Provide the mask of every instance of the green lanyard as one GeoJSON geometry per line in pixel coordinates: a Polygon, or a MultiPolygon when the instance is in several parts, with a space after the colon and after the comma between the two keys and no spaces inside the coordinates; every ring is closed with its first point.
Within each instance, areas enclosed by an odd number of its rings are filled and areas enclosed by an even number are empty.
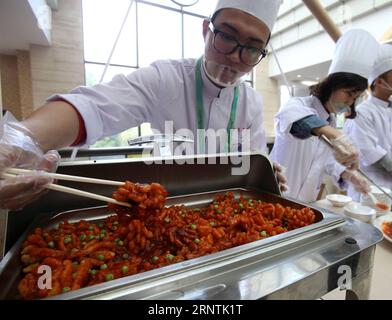
{"type": "MultiPolygon", "coordinates": [[[[205,129],[204,122],[204,115],[203,90],[203,85],[201,71],[202,56],[197,60],[196,67],[196,101],[197,123],[197,129],[205,129]]],[[[238,100],[238,87],[234,87],[234,94],[229,121],[227,127],[228,142],[225,147],[225,151],[230,153],[231,133],[231,129],[233,129],[236,117],[236,113],[238,100]]],[[[201,153],[205,153],[205,137],[204,132],[198,132],[199,149],[201,153]]]]}

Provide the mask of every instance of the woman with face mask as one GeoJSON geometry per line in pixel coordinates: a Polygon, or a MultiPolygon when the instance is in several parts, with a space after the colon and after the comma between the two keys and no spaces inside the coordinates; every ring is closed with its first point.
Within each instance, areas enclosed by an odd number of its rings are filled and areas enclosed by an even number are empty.
{"type": "Polygon", "coordinates": [[[365,180],[357,173],[359,153],[349,138],[336,128],[336,115],[342,113],[356,114],[354,108],[356,101],[367,87],[367,80],[373,60],[372,56],[379,46],[374,37],[364,30],[349,30],[338,41],[330,69],[327,77],[311,90],[311,95],[307,97],[295,97],[291,99],[280,110],[275,119],[276,136],[271,158],[286,167],[286,173],[289,190],[285,195],[307,202],[315,201],[319,192],[320,186],[326,172],[327,163],[333,170],[333,180],[337,183],[344,181],[350,182],[361,192],[367,192],[369,187],[365,180]],[[324,135],[332,141],[333,146],[332,150],[320,139],[320,135],[324,135]]]}
{"type": "MultiPolygon", "coordinates": [[[[392,88],[392,45],[386,44],[381,46],[379,53],[374,64],[368,81],[371,91],[369,98],[357,107],[357,117],[346,125],[351,127],[350,132],[350,137],[357,146],[360,152],[360,167],[365,172],[377,183],[392,190],[392,88]]],[[[349,187],[349,194],[353,199],[358,200],[360,195],[353,188],[349,187]]]]}

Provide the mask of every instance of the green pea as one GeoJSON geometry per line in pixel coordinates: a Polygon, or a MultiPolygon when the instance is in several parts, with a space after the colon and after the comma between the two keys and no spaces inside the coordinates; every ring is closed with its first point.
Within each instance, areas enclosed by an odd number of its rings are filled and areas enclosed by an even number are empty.
{"type": "Polygon", "coordinates": [[[55,243],[52,241],[51,240],[48,244],[49,249],[50,248],[54,248],[55,247],[55,243]]]}
{"type": "Polygon", "coordinates": [[[98,257],[98,261],[99,260],[103,261],[105,259],[104,255],[98,255],[97,259],[98,257]]]}
{"type": "Polygon", "coordinates": [[[95,239],[95,235],[90,235],[89,238],[89,240],[91,240],[95,239]]]}
{"type": "Polygon", "coordinates": [[[83,241],[87,238],[86,234],[81,234],[83,235],[80,235],[79,239],[82,241],[83,241]]]}
{"type": "Polygon", "coordinates": [[[262,231],[261,233],[260,231],[260,235],[263,237],[267,237],[268,235],[266,231],[262,231]]]}
{"type": "Polygon", "coordinates": [[[46,231],[44,234],[43,232],[43,237],[48,237],[49,235],[46,231]]]}
{"type": "Polygon", "coordinates": [[[121,269],[122,273],[124,273],[124,274],[128,272],[129,269],[128,266],[124,265],[126,266],[122,266],[121,269]]]}
{"type": "Polygon", "coordinates": [[[120,241],[117,242],[117,245],[122,246],[124,245],[124,242],[120,240],[120,241]]]}
{"type": "Polygon", "coordinates": [[[105,280],[108,281],[115,279],[114,278],[113,274],[106,274],[105,276],[105,280]]]}
{"type": "Polygon", "coordinates": [[[195,240],[194,238],[194,242],[197,244],[198,244],[200,243],[200,239],[196,238],[195,240]]]}
{"type": "Polygon", "coordinates": [[[243,204],[241,203],[239,203],[239,206],[242,210],[243,208],[243,204]]]}
{"type": "Polygon", "coordinates": [[[129,259],[129,255],[128,254],[124,254],[122,255],[123,259],[129,259]]]}
{"type": "Polygon", "coordinates": [[[167,223],[170,223],[171,219],[167,217],[163,220],[167,223]]]}
{"type": "Polygon", "coordinates": [[[104,264],[99,267],[101,268],[99,269],[104,270],[108,268],[107,264],[104,264]]]}
{"type": "Polygon", "coordinates": [[[214,221],[211,221],[210,224],[213,228],[215,225],[216,225],[214,221]]]}
{"type": "Polygon", "coordinates": [[[94,275],[98,273],[98,271],[93,269],[90,269],[89,272],[91,275],[94,275]]]}
{"type": "Polygon", "coordinates": [[[167,260],[172,261],[174,259],[174,255],[170,254],[167,254],[166,256],[167,260]]]}
{"type": "Polygon", "coordinates": [[[101,229],[101,234],[105,234],[105,236],[107,232],[104,228],[102,231],[101,229]]]}
{"type": "Polygon", "coordinates": [[[105,238],[106,235],[101,233],[99,236],[100,240],[101,239],[105,238]]]}
{"type": "Polygon", "coordinates": [[[194,231],[195,230],[197,229],[197,226],[194,224],[192,224],[191,227],[194,231]]]}
{"type": "Polygon", "coordinates": [[[238,210],[236,209],[234,209],[234,213],[237,214],[238,212],[238,210]]]}
{"type": "Polygon", "coordinates": [[[216,209],[216,210],[220,207],[218,205],[214,205],[214,209],[216,209]]]}
{"type": "Polygon", "coordinates": [[[154,263],[158,261],[159,259],[159,257],[157,256],[153,256],[152,258],[152,262],[154,262],[154,263]]]}
{"type": "Polygon", "coordinates": [[[104,224],[103,226],[103,223],[99,223],[98,226],[99,228],[103,228],[104,224]]]}
{"type": "Polygon", "coordinates": [[[72,274],[72,278],[75,279],[77,276],[77,272],[75,272],[72,274]]]}
{"type": "Polygon", "coordinates": [[[71,290],[70,287],[64,287],[62,290],[63,293],[69,292],[71,290]]]}
{"type": "Polygon", "coordinates": [[[114,231],[116,231],[118,229],[117,226],[113,226],[112,229],[114,231]]]}
{"type": "Polygon", "coordinates": [[[65,237],[64,240],[64,244],[68,244],[68,243],[72,242],[72,238],[68,237],[65,237]]]}
{"type": "Polygon", "coordinates": [[[118,221],[114,221],[113,224],[115,226],[119,224],[119,222],[118,221]]]}
{"type": "Polygon", "coordinates": [[[217,210],[216,210],[218,214],[221,214],[223,212],[219,209],[217,210]]]}
{"type": "Polygon", "coordinates": [[[89,228],[89,231],[93,231],[94,230],[94,226],[89,226],[88,230],[89,228]]]}
{"type": "Polygon", "coordinates": [[[194,209],[195,212],[199,212],[202,211],[198,208],[194,209]]]}

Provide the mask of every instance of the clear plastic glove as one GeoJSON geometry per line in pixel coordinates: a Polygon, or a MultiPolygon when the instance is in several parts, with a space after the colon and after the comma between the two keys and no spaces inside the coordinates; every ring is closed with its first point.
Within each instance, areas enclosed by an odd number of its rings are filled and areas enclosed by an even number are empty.
{"type": "MultiPolygon", "coordinates": [[[[57,151],[52,150],[44,155],[40,147],[28,129],[16,120],[11,114],[7,113],[1,124],[2,135],[0,141],[0,179],[7,169],[11,167],[15,167],[48,171],[56,171],[60,157],[57,151]]],[[[33,173],[0,180],[0,208],[14,210],[22,209],[24,206],[38,198],[47,184],[54,181],[43,173],[38,171],[33,173]]]]}
{"type": "Polygon", "coordinates": [[[371,191],[370,190],[370,186],[368,182],[358,171],[354,170],[347,170],[342,173],[342,177],[346,182],[351,184],[355,189],[356,191],[361,193],[366,194],[371,191]]]}
{"type": "Polygon", "coordinates": [[[353,170],[358,169],[359,165],[359,153],[357,149],[346,135],[342,135],[335,139],[331,140],[333,148],[333,153],[336,160],[343,165],[348,168],[353,170]]]}
{"type": "Polygon", "coordinates": [[[285,168],[278,163],[274,162],[273,164],[273,168],[281,191],[284,192],[288,191],[289,187],[285,184],[287,183],[287,179],[284,173],[285,172],[285,168]]]}

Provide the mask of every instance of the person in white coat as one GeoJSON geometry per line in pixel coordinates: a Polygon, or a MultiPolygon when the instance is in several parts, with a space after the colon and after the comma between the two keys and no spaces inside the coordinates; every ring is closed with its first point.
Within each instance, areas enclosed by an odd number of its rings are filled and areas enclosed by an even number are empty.
{"type": "MultiPolygon", "coordinates": [[[[360,167],[366,173],[379,185],[392,189],[392,45],[388,44],[383,44],[381,48],[374,64],[368,81],[371,91],[367,101],[360,104],[357,108],[357,117],[353,120],[346,124],[351,126],[349,134],[352,140],[357,146],[360,152],[360,167]]],[[[354,188],[350,187],[348,191],[349,195],[355,200],[360,201],[360,195],[354,188]]]]}
{"type": "Polygon", "coordinates": [[[282,106],[275,118],[275,124],[276,136],[271,158],[286,167],[286,175],[289,189],[285,195],[302,201],[309,202],[315,201],[325,174],[327,163],[334,163],[334,171],[338,173],[333,177],[336,184],[342,179],[352,183],[362,192],[367,192],[369,187],[365,180],[355,170],[358,166],[358,151],[348,138],[336,128],[336,114],[354,111],[355,101],[367,87],[367,80],[373,60],[374,52],[378,50],[379,45],[371,34],[363,30],[349,30],[338,41],[330,69],[326,78],[313,88],[310,96],[291,98],[286,105],[282,106]],[[318,137],[323,134],[333,142],[333,151],[318,137]]]}
{"type": "MultiPolygon", "coordinates": [[[[210,150],[204,145],[206,141],[199,133],[204,130],[221,130],[226,131],[247,129],[250,133],[250,149],[262,152],[266,151],[266,141],[263,121],[262,98],[257,92],[244,82],[244,78],[266,55],[266,49],[281,1],[271,0],[219,0],[211,18],[203,21],[203,34],[205,42],[205,54],[199,59],[172,60],[158,61],[148,67],[140,69],[127,76],[121,75],[115,76],[112,81],[89,87],[84,86],[76,88],[68,94],[58,94],[49,98],[48,103],[35,112],[23,122],[9,121],[4,124],[5,132],[0,143],[0,173],[10,166],[52,169],[59,158],[55,152],[45,153],[50,150],[68,146],[90,145],[99,139],[112,135],[145,122],[150,122],[154,129],[165,132],[165,121],[172,121],[175,133],[180,129],[191,131],[197,144],[196,152],[203,153],[210,150]]],[[[0,208],[18,209],[36,198],[50,180],[43,175],[36,174],[28,176],[0,180],[0,208]]],[[[278,179],[284,184],[284,177],[279,174],[278,179]]],[[[230,139],[227,144],[231,148],[230,139]]]]}

